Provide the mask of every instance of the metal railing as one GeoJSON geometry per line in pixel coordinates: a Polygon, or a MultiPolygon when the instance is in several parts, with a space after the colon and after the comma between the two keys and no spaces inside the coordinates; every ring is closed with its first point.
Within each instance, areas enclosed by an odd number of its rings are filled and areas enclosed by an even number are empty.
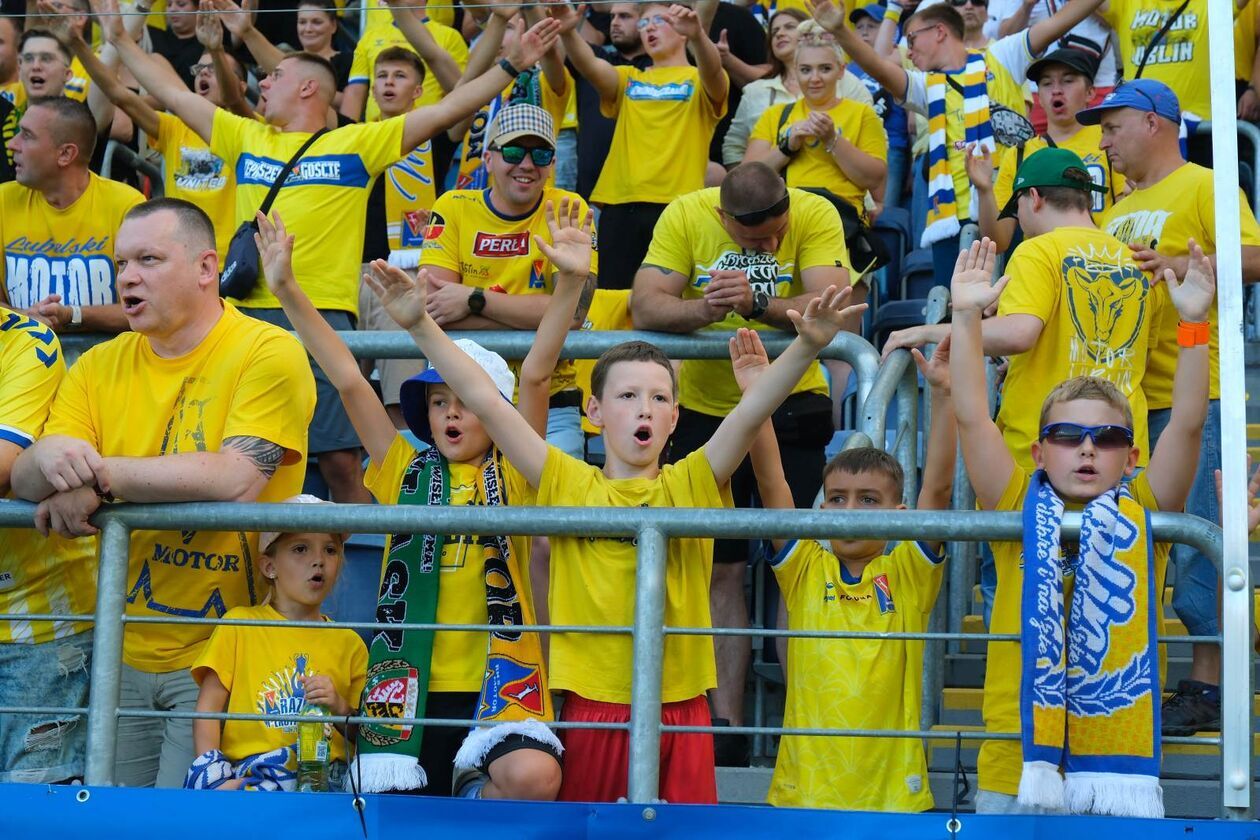
{"type": "MultiPolygon", "coordinates": [[[[132,530],[261,530],[375,533],[500,533],[506,535],[636,537],[637,566],[633,627],[535,626],[541,632],[632,633],[633,668],[630,710],[629,800],[640,804],[658,798],[660,736],[664,732],[714,732],[712,727],[662,726],[660,718],[664,639],[667,634],[799,636],[818,638],[951,640],[961,634],[794,631],[708,628],[668,628],[664,626],[665,566],[668,539],[681,537],[764,538],[837,538],[920,539],[936,541],[1021,539],[1022,517],[1017,513],[941,511],[737,511],[718,509],[568,508],[504,508],[203,503],[111,506],[92,518],[101,530],[87,734],[87,784],[108,785],[113,779],[119,717],[257,719],[256,715],[136,710],[119,708],[124,625],[160,623],[219,623],[213,620],[125,616],[130,541],[132,530]]],[[[1232,765],[1222,749],[1223,794],[1238,778],[1246,779],[1243,802],[1222,806],[1226,817],[1250,819],[1251,740],[1249,727],[1236,728],[1228,718],[1221,738],[1165,738],[1163,742],[1220,745],[1241,740],[1246,746],[1229,752],[1244,759],[1232,765]]],[[[1154,513],[1151,518],[1155,540],[1189,544],[1220,562],[1221,530],[1201,519],[1183,514],[1154,513]]],[[[931,731],[838,730],[818,728],[736,727],[720,730],[732,733],[924,738],[942,735],[931,731]]],[[[0,528],[32,527],[34,506],[27,502],[0,502],[0,528]]],[[[1250,671],[1240,677],[1227,671],[1224,692],[1250,691],[1250,671]]],[[[1017,733],[960,733],[965,740],[1012,740],[1017,733]]],[[[1067,514],[1063,527],[1068,538],[1079,534],[1080,514],[1067,514]]],[[[446,630],[495,629],[489,625],[414,625],[446,630]]],[[[473,723],[415,717],[405,722],[432,725],[473,723]]],[[[1225,634],[1225,646],[1250,645],[1249,636],[1225,634]]],[[[965,638],[1013,641],[1015,635],[967,634],[965,638]]],[[[400,627],[396,625],[322,624],[326,627],[400,627]]],[[[35,706],[0,708],[0,713],[30,712],[35,706]]],[[[1160,642],[1188,640],[1185,636],[1160,638],[1160,642]]],[[[65,620],[71,616],[45,615],[40,619],[65,620]]]]}

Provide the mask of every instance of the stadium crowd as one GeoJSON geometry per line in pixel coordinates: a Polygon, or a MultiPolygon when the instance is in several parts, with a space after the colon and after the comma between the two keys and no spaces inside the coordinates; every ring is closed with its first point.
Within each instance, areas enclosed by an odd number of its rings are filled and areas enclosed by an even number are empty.
{"type": "MultiPolygon", "coordinates": [[[[849,8],[840,0],[460,4],[374,0],[356,39],[333,0],[302,0],[261,11],[235,1],[5,0],[0,18],[0,271],[0,497],[37,501],[36,528],[0,531],[0,614],[91,613],[95,603],[96,511],[114,502],[277,502],[610,507],[951,508],[958,445],[980,509],[1023,512],[1024,541],[991,544],[980,569],[988,629],[1022,639],[989,644],[983,714],[988,731],[1021,733],[980,749],[978,812],[1162,815],[1159,737],[1220,728],[1220,648],[1196,644],[1191,675],[1164,697],[1158,646],[1165,582],[1190,635],[1218,635],[1218,571],[1208,556],[1151,542],[1148,513],[1183,510],[1216,522],[1220,435],[1213,178],[1197,124],[1209,116],[1206,0],[896,0],[849,8]],[[906,499],[904,467],[881,448],[833,448],[846,423],[849,365],[816,357],[842,329],[874,339],[868,314],[900,287],[908,250],[880,232],[899,231],[951,293],[951,319],[880,334],[882,353],[911,349],[931,408],[916,499],[906,499]],[[672,361],[648,342],[618,344],[592,363],[559,359],[568,331],[633,329],[730,335],[730,359],[672,361]],[[337,333],[355,330],[406,330],[429,362],[355,359],[337,333]],[[511,361],[449,331],[530,330],[528,357],[511,361]],[[77,331],[111,335],[72,360],[58,338],[77,331]],[[989,412],[986,357],[1006,359],[996,415],[989,412]],[[771,364],[758,333],[793,332],[794,341],[771,364]],[[1059,538],[1067,510],[1083,512],[1080,539],[1059,538]]],[[[609,802],[627,794],[625,730],[548,728],[548,721],[627,723],[633,641],[624,635],[511,631],[514,624],[631,625],[636,547],[621,539],[391,534],[381,559],[378,622],[500,625],[493,633],[381,630],[367,643],[348,629],[129,623],[124,638],[121,706],[164,711],[476,719],[483,727],[339,726],[331,737],[331,780],[373,793],[609,802]]],[[[948,562],[939,543],[676,539],[668,547],[666,624],[748,628],[750,564],[765,558],[778,587],[778,626],[803,630],[925,632],[948,562]]],[[[127,585],[127,615],[317,622],[344,564],[346,534],[169,531],[133,534],[127,585]]],[[[919,729],[923,642],[801,638],[781,645],[788,727],[919,729]]],[[[129,786],[293,790],[295,723],[121,717],[114,779],[129,786]]],[[[783,806],[919,811],[933,807],[923,743],[910,738],[781,737],[768,802],[783,806]]],[[[0,622],[0,705],[86,706],[93,635],[90,622],[11,619],[0,622]]],[[[741,727],[751,647],[747,636],[668,635],[663,656],[663,723],[741,727]]],[[[83,777],[86,726],[77,716],[0,715],[0,782],[61,783],[83,777]]],[[[660,797],[670,802],[716,803],[715,765],[748,765],[745,735],[665,733],[661,744],[660,797]]],[[[1257,0],[1237,2],[1238,117],[1260,119],[1257,0]]],[[[1260,280],[1260,230],[1242,190],[1243,282],[1260,280]]]]}

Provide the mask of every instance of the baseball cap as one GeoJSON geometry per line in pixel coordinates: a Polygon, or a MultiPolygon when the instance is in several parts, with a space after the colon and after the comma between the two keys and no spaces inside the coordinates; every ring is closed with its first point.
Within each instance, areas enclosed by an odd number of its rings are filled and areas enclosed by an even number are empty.
{"type": "Polygon", "coordinates": [[[502,109],[496,118],[487,139],[487,147],[492,148],[504,146],[520,138],[530,136],[544,140],[553,150],[556,145],[553,117],[544,109],[535,105],[524,103],[518,103],[502,109]]]}
{"type": "MultiPolygon", "coordinates": [[[[309,494],[299,494],[283,500],[283,504],[333,504],[328,501],[309,494]]],[[[285,534],[294,532],[265,531],[260,533],[259,544],[259,551],[264,552],[278,539],[285,534]]],[[[342,532],[340,535],[344,541],[349,535],[342,532]]]]}
{"type": "Polygon", "coordinates": [[[1042,149],[1028,156],[1019,167],[1013,180],[1011,197],[999,215],[999,219],[1016,218],[1018,197],[1024,190],[1035,187],[1066,187],[1087,191],[1104,191],[1088,177],[1088,171],[1085,164],[1077,154],[1067,149],[1054,147],[1042,149]],[[1086,174],[1086,181],[1069,177],[1065,173],[1070,169],[1078,169],[1086,174]]]}
{"type": "Polygon", "coordinates": [[[1049,65],[1057,64],[1066,66],[1080,73],[1092,82],[1098,71],[1099,65],[1098,57],[1080,49],[1068,47],[1055,50],[1030,65],[1026,73],[1026,78],[1035,84],[1049,65]]]}
{"type": "MultiPolygon", "coordinates": [[[[444,380],[436,368],[431,367],[403,382],[400,391],[400,406],[407,426],[417,437],[427,443],[433,444],[433,437],[427,416],[426,391],[427,384],[445,384],[444,380]]],[[[515,377],[505,360],[498,354],[483,347],[471,339],[460,339],[454,343],[477,364],[492,380],[505,399],[511,402],[516,383],[515,377]]]]}
{"type": "Polygon", "coordinates": [[[1179,125],[1181,121],[1181,108],[1176,94],[1166,85],[1154,79],[1142,78],[1120,84],[1102,100],[1099,105],[1081,111],[1076,114],[1076,121],[1083,125],[1096,125],[1100,122],[1103,112],[1119,108],[1131,108],[1141,111],[1152,112],[1179,125]]]}
{"type": "Polygon", "coordinates": [[[855,24],[864,17],[869,17],[878,23],[883,21],[885,14],[885,7],[878,3],[872,3],[867,5],[855,8],[849,15],[849,19],[851,23],[855,24]]]}

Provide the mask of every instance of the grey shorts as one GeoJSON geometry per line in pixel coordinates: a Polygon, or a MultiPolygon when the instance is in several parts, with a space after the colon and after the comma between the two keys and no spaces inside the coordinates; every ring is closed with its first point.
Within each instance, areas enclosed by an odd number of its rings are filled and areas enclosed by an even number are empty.
{"type": "MultiPolygon", "coordinates": [[[[399,404],[401,383],[424,370],[427,365],[423,359],[390,359],[388,360],[370,360],[378,373],[383,403],[387,406],[399,404]]],[[[402,329],[384,309],[379,300],[367,284],[360,281],[358,329],[368,331],[398,331],[402,329]]],[[[407,270],[410,275],[415,276],[415,270],[407,270]]],[[[368,270],[365,263],[364,274],[368,270]]]]}
{"type": "MultiPolygon", "coordinates": [[[[360,442],[341,401],[339,394],[321,369],[308,354],[315,380],[317,400],[309,434],[308,450],[311,455],[327,452],[359,448],[360,442]]],[[[282,309],[242,308],[242,313],[292,332],[292,324],[282,309]]],[[[350,313],[336,310],[319,310],[322,317],[336,331],[354,331],[355,319],[350,313]]]]}

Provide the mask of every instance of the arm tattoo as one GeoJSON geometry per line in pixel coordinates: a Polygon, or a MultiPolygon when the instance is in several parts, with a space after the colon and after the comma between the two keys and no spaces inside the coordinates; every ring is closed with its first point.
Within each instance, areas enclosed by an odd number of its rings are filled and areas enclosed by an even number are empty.
{"type": "Polygon", "coordinates": [[[574,317],[574,322],[580,326],[585,323],[597,284],[597,276],[589,273],[586,279],[577,304],[574,317]]]}
{"type": "Polygon", "coordinates": [[[224,439],[222,450],[231,450],[246,457],[266,478],[270,479],[282,461],[285,451],[284,447],[259,437],[253,436],[235,436],[224,439]]]}
{"type": "Polygon", "coordinates": [[[654,269],[667,276],[672,274],[679,273],[671,269],[661,266],[647,263],[643,263],[640,267],[641,269],[648,268],[654,269]]]}

